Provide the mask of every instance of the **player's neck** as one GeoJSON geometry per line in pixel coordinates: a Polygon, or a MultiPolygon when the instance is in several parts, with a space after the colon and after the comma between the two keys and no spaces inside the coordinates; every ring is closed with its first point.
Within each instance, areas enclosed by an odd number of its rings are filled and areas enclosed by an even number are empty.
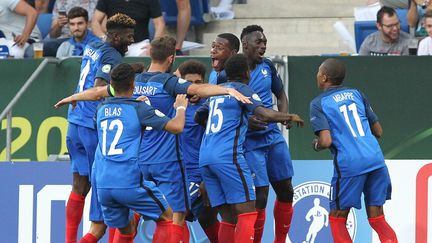
{"type": "Polygon", "coordinates": [[[165,73],[168,68],[165,64],[152,62],[149,67],[148,72],[160,72],[165,73]]]}
{"type": "Polygon", "coordinates": [[[126,97],[131,98],[133,94],[133,90],[134,92],[133,88],[132,90],[121,92],[117,92],[116,90],[115,95],[115,97],[126,97]]]}

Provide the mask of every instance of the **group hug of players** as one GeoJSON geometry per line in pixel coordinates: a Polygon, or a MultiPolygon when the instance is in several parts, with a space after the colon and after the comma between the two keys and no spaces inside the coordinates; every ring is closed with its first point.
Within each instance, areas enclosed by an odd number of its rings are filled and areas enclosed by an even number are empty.
{"type": "MultiPolygon", "coordinates": [[[[152,242],[189,242],[189,232],[185,221],[198,220],[210,242],[261,242],[265,221],[265,210],[270,183],[278,196],[274,205],[275,234],[274,242],[285,242],[291,224],[293,191],[291,180],[294,173],[288,147],[276,123],[280,123],[289,129],[293,122],[303,127],[303,120],[297,115],[288,113],[288,100],[274,65],[264,57],[267,41],[262,28],[256,25],[245,26],[240,36],[243,54],[237,54],[240,48],[240,40],[231,33],[219,34],[212,44],[211,55],[213,68],[208,83],[204,83],[205,67],[197,61],[185,61],[173,75],[170,70],[175,58],[175,38],[163,37],[152,41],[150,50],[151,64],[145,72],[142,63],[122,64],[122,57],[133,40],[134,20],[123,14],[116,14],[107,20],[107,38],[105,42],[97,42],[87,45],[82,60],[80,78],[76,93],[59,101],[56,108],[69,103],[67,144],[73,175],[73,186],[66,208],[66,243],[77,243],[77,231],[82,217],[85,198],[92,186],[90,214],[91,226],[89,231],[79,242],[98,242],[109,226],[109,242],[133,242],[140,217],[157,222],[152,242]],[[272,95],[276,96],[278,111],[272,110],[272,95]]],[[[361,91],[341,86],[345,73],[344,64],[335,59],[328,59],[320,65],[317,76],[317,86],[325,91],[311,102],[311,126],[318,138],[314,140],[314,150],[330,149],[335,157],[335,174],[332,181],[330,222],[334,242],[352,242],[345,226],[350,207],[361,208],[360,197],[364,192],[369,222],[383,242],[397,242],[396,235],[384,219],[383,204],[391,195],[391,182],[377,139],[383,132],[377,118],[361,91]]]]}

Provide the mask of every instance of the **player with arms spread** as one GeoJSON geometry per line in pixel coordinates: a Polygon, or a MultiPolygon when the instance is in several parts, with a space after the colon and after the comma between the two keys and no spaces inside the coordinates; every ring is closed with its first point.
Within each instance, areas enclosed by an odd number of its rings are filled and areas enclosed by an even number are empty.
{"type": "MultiPolygon", "coordinates": [[[[77,239],[77,232],[82,216],[84,204],[84,200],[90,189],[91,185],[89,178],[94,158],[95,150],[98,142],[96,130],[93,123],[93,119],[97,106],[101,101],[86,101],[77,103],[75,109],[69,107],[68,118],[67,146],[71,159],[71,166],[73,174],[73,183],[72,190],[66,208],[66,243],[75,243],[77,239]]],[[[108,19],[107,23],[108,35],[106,42],[93,42],[86,46],[83,55],[79,82],[76,91],[77,93],[91,88],[95,86],[106,85],[109,81],[111,68],[120,63],[128,47],[133,41],[133,29],[136,22],[126,15],[118,14],[108,19]]],[[[96,190],[93,190],[90,211],[90,219],[92,222],[90,230],[83,238],[80,242],[95,242],[103,236],[106,227],[103,223],[103,218],[97,202],[96,190]]]]}
{"type": "Polygon", "coordinates": [[[196,113],[195,121],[203,125],[207,122],[206,131],[204,135],[200,150],[200,159],[199,163],[203,179],[208,192],[211,205],[217,208],[222,218],[219,230],[219,242],[253,242],[254,236],[254,226],[257,214],[255,208],[255,196],[251,174],[244,157],[243,145],[248,125],[247,115],[249,111],[264,121],[282,122],[286,123],[292,121],[303,126],[303,121],[298,115],[282,113],[263,107],[259,97],[247,84],[249,80],[249,70],[247,59],[244,55],[236,54],[226,61],[225,66],[228,82],[219,85],[228,88],[234,88],[244,95],[252,98],[252,104],[243,104],[228,96],[224,95],[210,97],[206,103],[196,113]]]}
{"type": "Polygon", "coordinates": [[[330,222],[334,243],[341,243],[352,242],[346,227],[346,223],[349,212],[352,207],[361,209],[361,196],[363,192],[369,222],[372,228],[377,232],[381,242],[392,243],[397,242],[396,234],[386,221],[384,217],[383,206],[386,200],[391,198],[391,183],[387,167],[380,147],[377,140],[382,134],[382,129],[377,117],[363,93],[355,89],[341,86],[345,76],[345,65],[337,59],[327,59],[319,67],[316,79],[318,88],[324,92],[313,99],[310,105],[310,118],[312,129],[319,139],[314,139],[313,146],[316,151],[329,148],[334,156],[334,173],[331,184],[330,207],[330,222]]]}
{"type": "Polygon", "coordinates": [[[137,212],[145,218],[157,220],[157,226],[152,242],[172,242],[170,236],[172,211],[162,194],[153,182],[143,180],[138,166],[139,149],[141,138],[146,126],[150,126],[154,129],[163,130],[173,133],[181,133],[185,123],[185,109],[188,104],[185,95],[179,95],[174,105],[177,111],[175,117],[171,120],[162,113],[143,102],[131,98],[134,90],[134,80],[135,72],[130,64],[120,64],[113,69],[111,76],[111,85],[116,93],[116,97],[109,98],[98,107],[96,120],[99,142],[96,159],[96,181],[98,194],[102,209],[105,223],[112,228],[118,228],[120,232],[115,234],[114,243],[121,242],[133,242],[136,221],[131,210],[137,212]]]}

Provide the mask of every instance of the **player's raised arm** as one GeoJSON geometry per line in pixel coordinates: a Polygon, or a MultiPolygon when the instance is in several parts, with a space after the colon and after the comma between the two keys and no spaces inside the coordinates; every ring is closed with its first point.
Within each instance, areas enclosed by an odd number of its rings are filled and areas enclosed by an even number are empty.
{"type": "Polygon", "coordinates": [[[291,114],[279,112],[274,110],[265,108],[261,106],[258,106],[258,107],[254,109],[253,113],[261,120],[265,122],[280,122],[285,124],[289,124],[291,122],[296,122],[298,126],[303,127],[304,125],[304,121],[296,114],[291,114]]]}
{"type": "Polygon", "coordinates": [[[108,90],[107,86],[98,86],[83,91],[79,93],[74,94],[59,101],[53,107],[58,108],[64,105],[71,104],[75,107],[77,101],[92,100],[99,100],[105,97],[106,97],[110,96],[108,90]]]}
{"type": "Polygon", "coordinates": [[[220,95],[229,95],[235,98],[239,101],[243,103],[250,104],[251,102],[248,97],[245,96],[236,90],[232,88],[228,88],[216,85],[208,84],[193,84],[189,86],[187,90],[187,94],[192,95],[198,95],[198,96],[203,98],[220,95]]]}
{"type": "Polygon", "coordinates": [[[185,112],[188,104],[188,100],[184,94],[182,95],[177,95],[176,100],[174,104],[174,108],[176,109],[176,116],[172,119],[165,125],[164,130],[165,130],[171,133],[178,134],[182,132],[185,124],[185,112]]]}

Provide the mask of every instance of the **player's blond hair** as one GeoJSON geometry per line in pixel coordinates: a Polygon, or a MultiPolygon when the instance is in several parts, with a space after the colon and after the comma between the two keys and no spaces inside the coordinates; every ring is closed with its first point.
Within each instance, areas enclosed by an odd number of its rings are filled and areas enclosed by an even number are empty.
{"type": "Polygon", "coordinates": [[[118,13],[108,18],[106,26],[108,31],[115,29],[134,28],[136,24],[136,21],[127,15],[126,14],[118,13]]]}

